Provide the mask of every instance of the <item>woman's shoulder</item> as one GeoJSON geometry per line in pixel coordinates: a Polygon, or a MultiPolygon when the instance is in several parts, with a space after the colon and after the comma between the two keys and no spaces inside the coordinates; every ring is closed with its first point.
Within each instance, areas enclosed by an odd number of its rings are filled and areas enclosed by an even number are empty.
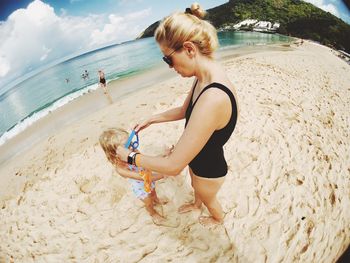
{"type": "Polygon", "coordinates": [[[224,99],[231,95],[229,94],[231,93],[235,98],[236,94],[235,89],[232,83],[230,82],[217,81],[213,81],[212,83],[208,85],[205,92],[203,93],[207,93],[208,98],[209,97],[212,97],[212,99],[224,99]]]}
{"type": "Polygon", "coordinates": [[[223,103],[231,101],[230,100],[227,90],[220,87],[220,85],[214,85],[218,83],[214,83],[204,91],[201,97],[203,101],[208,101],[209,104],[214,107],[219,106],[224,106],[223,103]]]}
{"type": "Polygon", "coordinates": [[[222,101],[226,101],[226,104],[222,104],[222,107],[226,107],[228,102],[230,105],[231,103],[231,102],[235,104],[238,112],[240,112],[240,108],[239,103],[237,92],[235,85],[230,81],[224,81],[222,82],[216,82],[219,83],[219,84],[224,86],[229,90],[228,92],[231,92],[233,96],[233,101],[230,101],[229,95],[226,90],[226,92],[222,90],[217,89],[213,89],[213,90],[217,90],[217,93],[212,93],[207,95],[216,96],[217,96],[217,99],[221,99],[222,101]]]}
{"type": "Polygon", "coordinates": [[[225,111],[231,106],[232,100],[236,101],[236,93],[234,87],[232,83],[222,82],[212,82],[203,93],[201,97],[202,97],[203,104],[206,104],[206,106],[212,108],[212,109],[216,108],[220,111],[224,110],[225,111]],[[233,95],[233,99],[232,97],[231,95],[233,95]]]}

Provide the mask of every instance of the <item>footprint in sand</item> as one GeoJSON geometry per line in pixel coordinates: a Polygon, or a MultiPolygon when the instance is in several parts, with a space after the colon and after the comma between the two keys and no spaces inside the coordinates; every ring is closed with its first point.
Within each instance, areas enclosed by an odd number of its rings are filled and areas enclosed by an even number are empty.
{"type": "Polygon", "coordinates": [[[180,219],[177,217],[169,217],[169,216],[161,220],[152,220],[155,225],[160,226],[166,227],[175,228],[179,227],[180,223],[180,219]]]}
{"type": "Polygon", "coordinates": [[[95,176],[90,179],[90,180],[85,178],[81,178],[81,179],[75,181],[79,188],[81,192],[86,193],[91,193],[92,189],[98,184],[99,180],[96,176],[95,176]]]}

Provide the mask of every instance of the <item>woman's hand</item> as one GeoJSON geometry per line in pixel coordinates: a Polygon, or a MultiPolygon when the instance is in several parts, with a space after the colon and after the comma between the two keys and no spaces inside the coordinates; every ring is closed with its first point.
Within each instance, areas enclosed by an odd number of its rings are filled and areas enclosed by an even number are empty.
{"type": "Polygon", "coordinates": [[[118,159],[124,162],[127,162],[128,156],[131,151],[131,150],[125,148],[120,145],[119,145],[116,150],[116,154],[118,159]]]}
{"type": "Polygon", "coordinates": [[[134,128],[134,129],[136,133],[146,128],[152,124],[152,122],[150,118],[145,120],[144,120],[139,123],[136,124],[134,128]]]}

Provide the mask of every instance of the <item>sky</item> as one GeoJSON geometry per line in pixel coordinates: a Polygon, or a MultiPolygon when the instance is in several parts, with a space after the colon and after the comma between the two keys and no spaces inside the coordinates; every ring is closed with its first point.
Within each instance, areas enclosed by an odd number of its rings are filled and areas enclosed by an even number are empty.
{"type": "MultiPolygon", "coordinates": [[[[119,43],[136,38],[148,26],[175,11],[183,11],[192,4],[194,0],[178,0],[174,1],[164,0],[31,0],[0,0],[0,89],[14,79],[24,74],[65,57],[75,54],[79,54],[109,45],[119,43]]],[[[201,0],[201,6],[206,9],[225,3],[229,0],[201,0]]]]}
{"type": "MultiPolygon", "coordinates": [[[[93,50],[105,46],[118,43],[136,38],[148,26],[174,11],[183,11],[195,1],[193,0],[70,0],[0,0],[0,89],[14,79],[24,74],[65,57],[93,50]]],[[[350,24],[349,11],[341,0],[306,0],[309,2],[341,18],[350,24]]],[[[200,0],[202,6],[205,10],[225,3],[229,0],[200,0]]]]}
{"type": "Polygon", "coordinates": [[[347,23],[350,24],[350,11],[346,6],[343,1],[344,0],[305,0],[303,1],[308,2],[324,10],[325,11],[329,12],[336,16],[340,18],[347,23]]]}

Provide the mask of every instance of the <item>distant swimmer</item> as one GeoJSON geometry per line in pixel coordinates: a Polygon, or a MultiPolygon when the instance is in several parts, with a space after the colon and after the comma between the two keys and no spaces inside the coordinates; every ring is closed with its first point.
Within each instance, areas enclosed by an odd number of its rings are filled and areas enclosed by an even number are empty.
{"type": "Polygon", "coordinates": [[[99,87],[103,88],[104,92],[104,95],[105,93],[110,104],[114,103],[113,102],[111,97],[107,89],[105,75],[103,71],[102,70],[98,70],[99,82],[99,87]]]}
{"type": "Polygon", "coordinates": [[[69,83],[70,79],[69,81],[69,78],[67,78],[65,79],[66,83],[69,83]]]}
{"type": "Polygon", "coordinates": [[[86,70],[82,73],[81,78],[85,80],[88,79],[89,79],[89,74],[87,70],[86,70]]]}
{"type": "Polygon", "coordinates": [[[85,78],[89,79],[89,73],[86,69],[84,72],[85,76],[85,78]]]}

